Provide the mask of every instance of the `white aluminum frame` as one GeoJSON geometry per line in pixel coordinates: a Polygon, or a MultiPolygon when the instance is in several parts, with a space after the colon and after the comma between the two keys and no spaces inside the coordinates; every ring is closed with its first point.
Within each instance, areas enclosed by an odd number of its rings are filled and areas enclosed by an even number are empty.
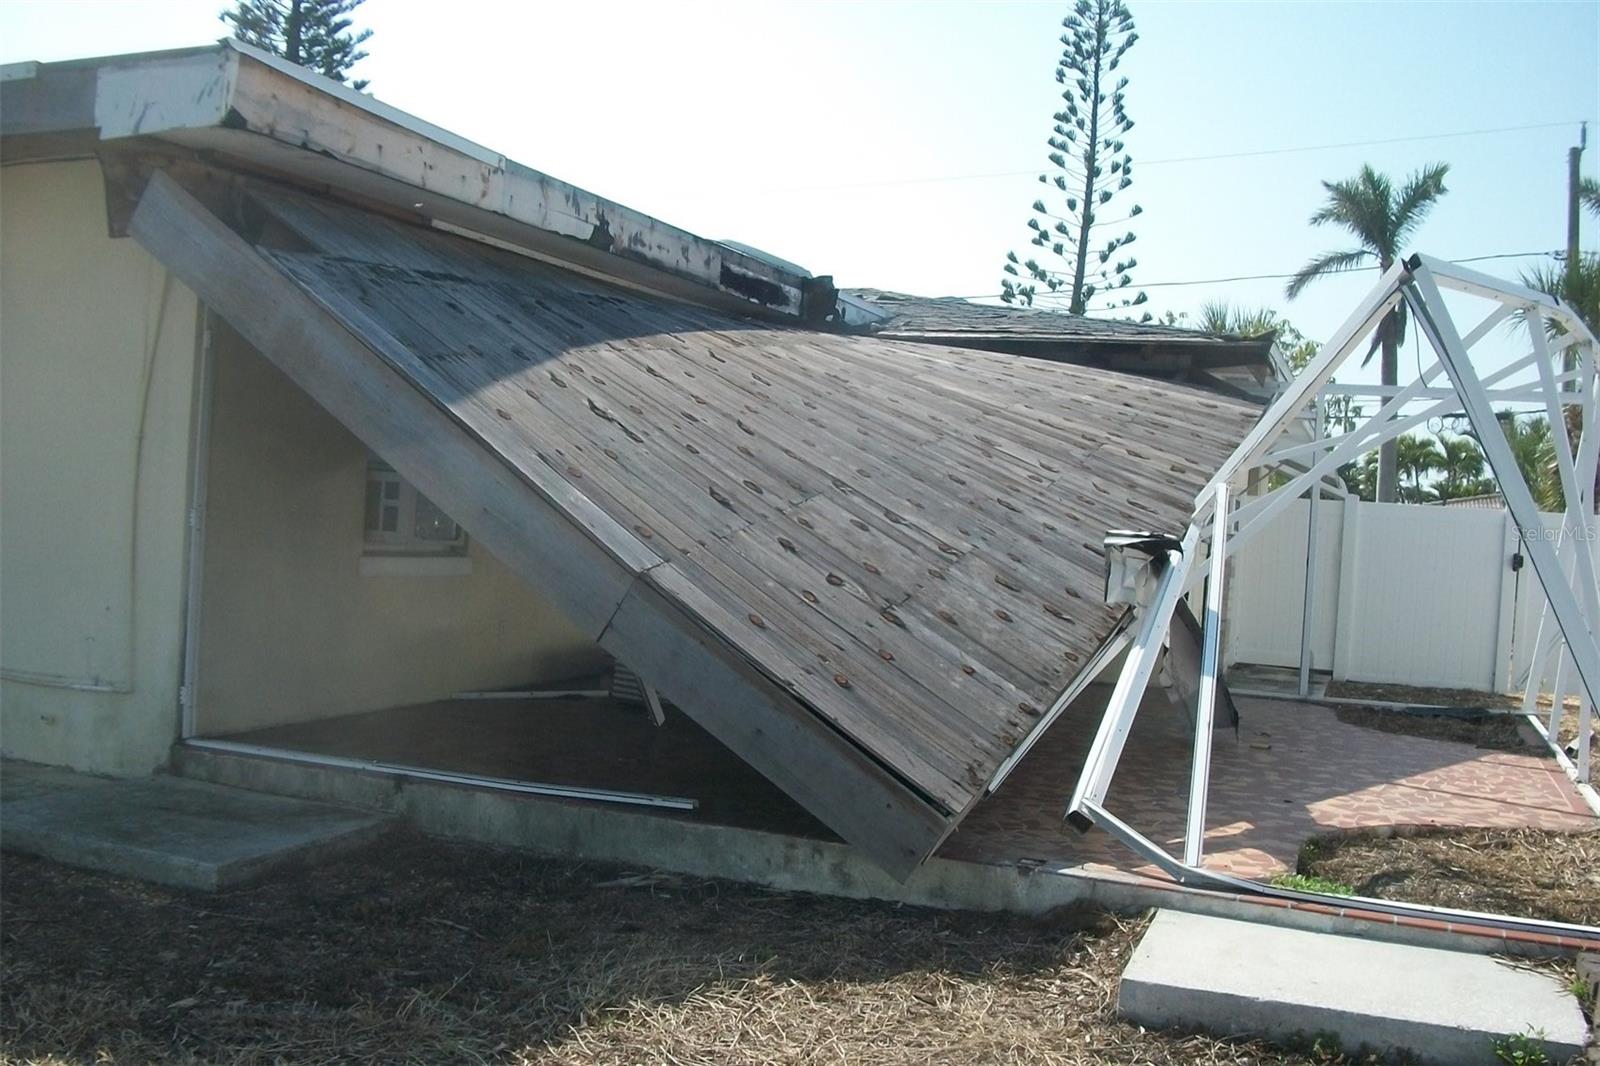
{"type": "Polygon", "coordinates": [[[693,798],[543,783],[432,769],[382,761],[331,755],[234,741],[190,737],[183,743],[186,747],[198,750],[271,759],[287,763],[357,771],[385,777],[455,785],[472,788],[546,797],[681,811],[695,811],[699,801],[693,798]]]}
{"type": "MultiPolygon", "coordinates": [[[[1135,608],[1130,649],[1065,814],[1081,830],[1098,823],[1180,882],[1314,900],[1315,894],[1293,893],[1203,870],[1205,813],[1227,561],[1279,511],[1308,492],[1315,501],[1340,465],[1440,415],[1464,414],[1486,456],[1547,601],[1523,710],[1551,745],[1570,664],[1583,697],[1577,765],[1556,752],[1568,774],[1586,775],[1592,712],[1600,695],[1600,652],[1594,620],[1600,620],[1600,581],[1588,546],[1599,535],[1593,490],[1600,461],[1595,337],[1572,309],[1546,294],[1429,257],[1415,256],[1390,268],[1298,378],[1291,382],[1195,500],[1191,520],[1178,548],[1169,553],[1151,604],[1135,608]],[[1211,527],[1201,675],[1183,854],[1180,860],[1104,808],[1104,799],[1180,597],[1201,578],[1194,557],[1205,524],[1211,527]],[[1496,419],[1494,403],[1542,401],[1550,421],[1567,505],[1557,548],[1543,537],[1537,508],[1496,419]],[[1329,386],[1331,376],[1363,345],[1389,309],[1403,303],[1437,360],[1402,386],[1329,386]],[[1471,348],[1516,314],[1528,335],[1529,353],[1483,378],[1472,363],[1471,348]],[[1321,398],[1328,394],[1373,396],[1384,403],[1350,433],[1321,438],[1321,398]],[[1494,302],[1494,309],[1463,337],[1459,334],[1440,287],[1494,302]],[[1281,468],[1292,474],[1286,484],[1229,510],[1230,495],[1263,467],[1281,468]],[[1548,726],[1532,714],[1551,654],[1556,657],[1556,702],[1548,726]],[[1562,414],[1571,405],[1581,409],[1584,429],[1575,456],[1568,443],[1562,414]],[[1301,418],[1319,430],[1311,442],[1273,446],[1301,418]],[[1537,382],[1500,385],[1531,368],[1537,372],[1537,382]],[[1550,344],[1545,332],[1547,320],[1560,326],[1559,343],[1550,344]],[[1563,371],[1554,364],[1571,350],[1577,369],[1563,371]],[[1434,386],[1442,374],[1450,388],[1434,386]]],[[[1548,930],[1555,924],[1361,899],[1360,906],[1392,913],[1430,913],[1548,930]]],[[[1308,535],[1308,572],[1315,563],[1315,524],[1308,535]]],[[[1300,684],[1304,694],[1310,662],[1302,654],[1300,684]]]]}

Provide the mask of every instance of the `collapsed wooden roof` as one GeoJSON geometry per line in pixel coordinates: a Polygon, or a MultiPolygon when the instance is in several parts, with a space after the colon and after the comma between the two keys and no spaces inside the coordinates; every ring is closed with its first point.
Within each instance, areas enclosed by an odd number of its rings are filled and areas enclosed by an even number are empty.
{"type": "Polygon", "coordinates": [[[129,231],[298,384],[607,648],[831,827],[901,877],[932,852],[983,794],[993,774],[1116,627],[1120,614],[1102,603],[1101,539],[1109,528],[1179,530],[1187,523],[1195,494],[1254,423],[1257,409],[1198,391],[1115,374],[937,346],[789,329],[613,287],[494,247],[320,199],[252,186],[214,213],[160,172],[148,184],[129,231]]]}

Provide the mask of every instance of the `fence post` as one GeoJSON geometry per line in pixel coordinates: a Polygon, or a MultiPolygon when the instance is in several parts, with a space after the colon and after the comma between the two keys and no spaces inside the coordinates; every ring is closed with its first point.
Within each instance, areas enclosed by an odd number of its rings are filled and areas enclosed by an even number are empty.
{"type": "Polygon", "coordinates": [[[1336,609],[1334,615],[1332,677],[1336,680],[1348,680],[1351,645],[1355,635],[1356,601],[1356,578],[1358,566],[1362,502],[1353,493],[1344,499],[1342,506],[1342,526],[1336,588],[1336,609]]]}
{"type": "Polygon", "coordinates": [[[1517,574],[1512,568],[1511,559],[1518,553],[1520,540],[1515,522],[1507,511],[1503,515],[1502,565],[1499,606],[1499,616],[1492,682],[1494,692],[1505,693],[1511,685],[1511,660],[1514,644],[1514,633],[1519,611],[1517,574]]]}

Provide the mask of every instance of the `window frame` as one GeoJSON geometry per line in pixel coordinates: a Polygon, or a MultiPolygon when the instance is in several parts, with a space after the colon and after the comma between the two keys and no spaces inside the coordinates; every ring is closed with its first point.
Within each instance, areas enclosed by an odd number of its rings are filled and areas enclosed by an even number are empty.
{"type": "Polygon", "coordinates": [[[420,492],[380,458],[372,455],[367,462],[363,487],[363,553],[364,557],[449,558],[466,556],[468,548],[468,537],[462,526],[420,492]],[[416,524],[419,501],[436,511],[454,524],[457,535],[450,541],[416,535],[416,524]],[[395,514],[394,530],[384,530],[384,512],[392,508],[395,514]],[[375,485],[385,486],[376,498],[373,494],[375,485]]]}

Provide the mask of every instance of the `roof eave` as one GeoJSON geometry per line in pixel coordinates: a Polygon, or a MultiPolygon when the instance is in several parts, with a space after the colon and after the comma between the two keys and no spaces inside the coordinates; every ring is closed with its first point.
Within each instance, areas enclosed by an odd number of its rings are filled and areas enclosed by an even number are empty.
{"type": "Polygon", "coordinates": [[[203,47],[60,63],[19,63],[0,67],[0,157],[6,161],[94,154],[112,145],[150,137],[206,151],[400,207],[635,283],[655,283],[675,295],[792,319],[809,311],[807,278],[560,181],[347,87],[236,40],[203,47]]]}

